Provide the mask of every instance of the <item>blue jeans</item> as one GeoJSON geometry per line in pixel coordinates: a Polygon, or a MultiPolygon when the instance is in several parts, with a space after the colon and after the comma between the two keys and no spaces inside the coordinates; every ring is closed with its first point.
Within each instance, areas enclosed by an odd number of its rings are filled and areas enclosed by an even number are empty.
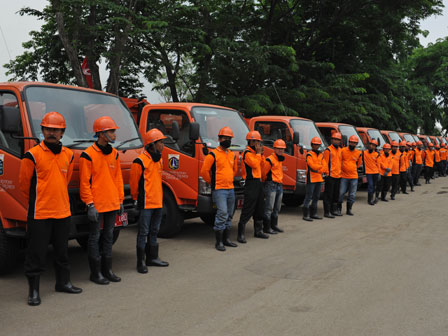
{"type": "Polygon", "coordinates": [[[153,209],[141,209],[138,223],[137,244],[138,249],[145,249],[148,240],[150,246],[157,246],[157,236],[159,231],[162,218],[162,208],[155,208],[153,209]]]}
{"type": "Polygon", "coordinates": [[[112,211],[108,212],[100,213],[100,218],[98,222],[89,222],[88,250],[88,257],[100,258],[100,253],[99,244],[101,232],[101,226],[100,228],[101,219],[103,219],[102,242],[102,254],[106,257],[112,257],[113,234],[117,212],[118,211],[112,211]]]}
{"type": "Polygon", "coordinates": [[[264,186],[265,196],[264,220],[269,221],[271,220],[271,217],[277,218],[279,212],[281,208],[283,193],[283,189],[281,184],[271,181],[267,181],[264,186]]]}
{"type": "Polygon", "coordinates": [[[306,186],[306,193],[303,205],[303,207],[308,208],[311,201],[311,206],[316,208],[320,197],[321,189],[322,182],[316,182],[314,183],[307,183],[306,186]]]}
{"type": "Polygon", "coordinates": [[[345,194],[347,191],[349,192],[347,200],[348,203],[352,203],[352,205],[355,201],[358,182],[358,179],[351,179],[341,178],[340,188],[339,199],[339,203],[342,203],[344,199],[345,194]]]}
{"type": "Polygon", "coordinates": [[[222,231],[226,229],[230,229],[232,224],[232,220],[235,207],[235,196],[234,189],[218,189],[213,191],[212,196],[213,202],[216,204],[217,210],[215,217],[214,230],[217,231],[222,231]]]}
{"type": "Polygon", "coordinates": [[[366,174],[368,183],[368,193],[374,193],[376,189],[376,186],[378,179],[379,174],[366,174]]]}

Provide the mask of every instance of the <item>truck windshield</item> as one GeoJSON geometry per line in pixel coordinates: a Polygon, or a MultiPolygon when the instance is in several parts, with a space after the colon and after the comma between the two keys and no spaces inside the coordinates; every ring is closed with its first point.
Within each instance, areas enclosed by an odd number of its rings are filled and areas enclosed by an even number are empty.
{"type": "Polygon", "coordinates": [[[356,147],[356,149],[361,150],[365,150],[365,146],[361,138],[354,127],[352,126],[344,125],[339,126],[339,128],[340,134],[347,136],[347,140],[348,139],[353,135],[357,136],[359,140],[358,144],[356,147]]]}
{"type": "Polygon", "coordinates": [[[413,135],[414,141],[415,142],[416,142],[420,141],[419,137],[417,135],[413,135]]]}
{"type": "Polygon", "coordinates": [[[231,150],[243,151],[247,146],[246,136],[249,131],[248,127],[241,116],[237,111],[228,109],[202,106],[192,107],[192,114],[196,122],[198,122],[200,126],[200,133],[202,141],[207,144],[208,147],[213,148],[219,147],[218,134],[220,129],[227,126],[231,128],[234,134],[234,138],[232,140],[231,150]]]}
{"type": "Polygon", "coordinates": [[[412,135],[411,134],[407,134],[407,133],[403,135],[405,141],[409,142],[413,142],[415,141],[412,135]]]}
{"type": "Polygon", "coordinates": [[[318,137],[322,140],[322,144],[319,150],[323,150],[327,147],[326,142],[313,122],[309,120],[297,119],[290,120],[290,124],[294,132],[298,131],[300,135],[300,140],[299,145],[308,150],[311,150],[311,141],[313,137],[318,137]]]}
{"type": "Polygon", "coordinates": [[[389,132],[389,136],[392,141],[397,141],[399,144],[402,140],[401,137],[397,134],[399,133],[393,132],[389,132]]]}
{"type": "Polygon", "coordinates": [[[106,115],[111,117],[120,128],[116,132],[117,137],[114,146],[119,146],[121,150],[143,147],[143,145],[135,123],[130,113],[117,96],[110,95],[81,90],[55,87],[39,86],[28,86],[25,92],[28,111],[30,115],[31,125],[35,136],[42,140],[43,136],[40,125],[41,120],[45,114],[51,111],[56,111],[62,114],[66,120],[67,127],[62,140],[63,145],[78,149],[84,149],[91,145],[94,140],[93,124],[96,119],[106,115]]]}
{"type": "Polygon", "coordinates": [[[369,135],[370,139],[376,139],[379,143],[379,148],[383,148],[384,144],[386,143],[383,137],[380,132],[376,129],[371,129],[367,131],[368,135],[369,135]]]}
{"type": "Polygon", "coordinates": [[[441,142],[445,144],[447,144],[447,142],[445,138],[441,137],[441,142]]]}

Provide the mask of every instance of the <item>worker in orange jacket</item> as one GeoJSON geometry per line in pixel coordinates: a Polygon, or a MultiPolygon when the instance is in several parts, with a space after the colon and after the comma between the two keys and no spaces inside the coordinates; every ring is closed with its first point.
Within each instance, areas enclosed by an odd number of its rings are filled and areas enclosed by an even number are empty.
{"type": "Polygon", "coordinates": [[[219,146],[208,154],[205,159],[201,171],[201,176],[205,181],[211,185],[213,201],[216,205],[217,210],[215,218],[214,227],[216,241],[215,248],[219,251],[226,251],[225,246],[232,247],[238,246],[230,240],[230,230],[235,207],[234,178],[237,171],[237,160],[234,152],[230,150],[231,142],[234,135],[233,131],[228,127],[223,127],[218,134],[219,146]]]}
{"type": "Polygon", "coordinates": [[[308,221],[313,221],[314,218],[320,220],[323,218],[317,215],[317,206],[320,196],[321,188],[323,180],[323,174],[328,172],[325,168],[325,163],[323,154],[318,150],[322,144],[320,137],[313,137],[311,141],[311,146],[312,150],[308,152],[306,156],[307,170],[306,193],[303,205],[303,220],[308,221]]]}
{"type": "Polygon", "coordinates": [[[434,160],[434,171],[437,171],[438,175],[436,176],[439,177],[442,175],[441,168],[441,164],[440,149],[440,145],[436,143],[434,153],[435,153],[434,160]]]}
{"type": "Polygon", "coordinates": [[[325,168],[328,173],[325,178],[325,186],[323,198],[324,210],[324,217],[331,218],[343,215],[338,210],[337,204],[339,199],[339,194],[341,175],[341,153],[342,149],[341,147],[342,135],[338,132],[334,132],[331,136],[331,145],[327,147],[323,153],[326,166],[325,168]]]}
{"type": "Polygon", "coordinates": [[[411,192],[414,192],[414,182],[412,173],[413,167],[413,163],[415,155],[415,142],[408,142],[406,143],[407,153],[407,161],[408,165],[407,174],[407,183],[409,184],[411,192]]]}
{"type": "Polygon", "coordinates": [[[70,280],[70,270],[68,258],[68,240],[71,212],[68,191],[68,186],[73,170],[73,152],[62,145],[61,140],[66,128],[65,118],[57,112],[48,112],[40,123],[44,140],[27,152],[22,159],[19,176],[19,182],[20,188],[28,202],[27,228],[28,246],[25,261],[25,274],[28,280],[29,287],[28,304],[32,306],[40,305],[41,301],[39,291],[40,275],[45,270],[48,245],[51,239],[55,254],[54,264],[56,277],[55,291],[77,294],[83,291],[79,288],[73,286],[70,280]]]}
{"type": "Polygon", "coordinates": [[[378,161],[379,154],[376,149],[378,145],[377,139],[371,139],[368,150],[364,150],[362,155],[364,168],[367,177],[368,185],[368,204],[373,205],[377,204],[375,199],[374,199],[377,181],[378,181],[379,172],[377,159],[378,161]]]}
{"type": "Polygon", "coordinates": [[[284,152],[286,148],[286,143],[282,139],[278,139],[273,143],[274,153],[267,157],[263,168],[264,184],[265,199],[263,223],[264,233],[268,233],[273,234],[278,232],[280,233],[284,231],[278,227],[278,215],[280,211],[282,202],[283,192],[282,183],[283,185],[283,168],[282,163],[284,160],[284,152]]]}
{"type": "Polygon", "coordinates": [[[392,156],[390,153],[391,148],[390,144],[385,144],[383,147],[383,151],[381,152],[377,162],[378,162],[379,173],[380,175],[380,179],[377,186],[376,197],[378,198],[380,192],[381,194],[381,201],[388,202],[386,198],[387,194],[391,184],[391,178],[392,180],[391,173],[393,164],[392,160],[392,156]]]}
{"type": "Polygon", "coordinates": [[[357,169],[361,166],[362,162],[362,152],[356,148],[359,141],[358,137],[356,135],[352,135],[349,139],[349,143],[348,147],[343,148],[341,154],[342,169],[340,190],[338,207],[340,212],[342,209],[342,205],[345,195],[348,190],[347,207],[346,214],[353,216],[352,207],[356,198],[356,194],[358,183],[358,173],[357,169]]]}
{"type": "Polygon", "coordinates": [[[432,143],[428,143],[428,147],[424,152],[424,171],[425,183],[430,185],[430,181],[433,175],[434,163],[435,155],[434,146],[432,143]]]}
{"type": "Polygon", "coordinates": [[[104,116],[94,120],[93,129],[97,141],[83,152],[80,157],[80,198],[86,204],[89,221],[88,254],[90,270],[90,281],[102,285],[109,284],[109,280],[116,283],[122,280],[112,272],[112,255],[113,233],[117,215],[121,215],[123,211],[124,189],[118,151],[109,144],[116,140],[115,131],[119,128],[110,116],[104,116]],[[101,221],[103,222],[102,239],[102,257],[100,251],[99,245],[101,228],[101,221]]]}
{"type": "Polygon", "coordinates": [[[241,243],[246,243],[245,232],[245,228],[248,221],[253,217],[254,223],[254,237],[265,239],[269,238],[269,236],[263,232],[264,193],[261,179],[262,175],[262,166],[264,163],[262,139],[260,133],[257,131],[249,131],[246,137],[248,144],[242,156],[243,165],[242,174],[245,180],[244,201],[238,225],[238,235],[237,240],[241,243]]]}
{"type": "Polygon", "coordinates": [[[414,186],[420,186],[419,180],[423,166],[423,145],[422,141],[418,140],[416,144],[416,147],[414,147],[415,154],[413,160],[413,168],[412,173],[414,186]]]}
{"type": "Polygon", "coordinates": [[[162,181],[163,161],[161,156],[164,148],[163,139],[167,139],[160,130],[153,128],[144,135],[144,139],[145,151],[136,158],[131,165],[130,178],[130,187],[131,195],[139,212],[137,240],[136,244],[137,262],[137,272],[144,274],[148,272],[147,266],[167,267],[169,264],[159,258],[159,245],[157,241],[157,237],[162,219],[163,195],[162,181]]]}
{"type": "Polygon", "coordinates": [[[401,191],[404,194],[408,194],[407,190],[406,192],[407,186],[407,179],[409,164],[408,148],[405,140],[400,141],[400,147],[399,149],[400,153],[399,162],[400,180],[399,180],[401,191]]]}
{"type": "Polygon", "coordinates": [[[392,141],[391,144],[392,167],[391,192],[391,200],[395,200],[395,196],[398,191],[400,178],[400,166],[399,168],[400,158],[401,153],[398,149],[399,145],[397,141],[392,141]]]}
{"type": "Polygon", "coordinates": [[[442,176],[446,176],[447,166],[447,146],[444,142],[443,144],[442,142],[440,151],[441,167],[441,172],[442,176]]]}

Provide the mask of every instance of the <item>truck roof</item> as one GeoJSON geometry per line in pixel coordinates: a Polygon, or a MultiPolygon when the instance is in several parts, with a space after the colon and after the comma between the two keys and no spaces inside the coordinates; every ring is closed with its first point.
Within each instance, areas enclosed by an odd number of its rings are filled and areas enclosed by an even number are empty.
{"type": "Polygon", "coordinates": [[[169,102],[167,103],[152,104],[148,105],[152,108],[157,107],[168,107],[166,106],[173,107],[181,107],[185,108],[186,107],[190,110],[192,109],[191,108],[200,106],[207,107],[211,107],[223,109],[232,110],[236,111],[237,110],[231,108],[217,105],[200,103],[188,102],[169,102]]]}
{"type": "Polygon", "coordinates": [[[270,115],[265,115],[261,116],[253,117],[250,119],[267,119],[272,120],[287,121],[295,119],[304,120],[312,120],[310,119],[301,117],[293,116],[288,116],[270,115]]]}
{"type": "Polygon", "coordinates": [[[0,82],[0,86],[2,85],[6,85],[15,87],[20,90],[23,90],[25,87],[30,86],[46,86],[64,88],[70,88],[78,90],[89,91],[97,93],[108,94],[106,95],[117,96],[113,94],[106,92],[88,88],[77,86],[61,84],[58,84],[46,82],[45,82],[23,81],[19,82],[0,82]]]}
{"type": "Polygon", "coordinates": [[[342,126],[351,126],[356,128],[356,126],[349,124],[345,123],[331,122],[316,122],[316,125],[327,125],[331,126],[329,125],[342,126]]]}

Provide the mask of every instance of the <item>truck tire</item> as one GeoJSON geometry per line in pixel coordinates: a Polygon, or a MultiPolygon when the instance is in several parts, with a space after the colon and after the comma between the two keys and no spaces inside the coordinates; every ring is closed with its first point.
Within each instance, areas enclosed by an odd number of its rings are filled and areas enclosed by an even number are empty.
{"type": "Polygon", "coordinates": [[[213,226],[215,221],[215,214],[206,214],[208,215],[204,215],[200,216],[201,220],[206,224],[210,226],[213,226]]]}
{"type": "Polygon", "coordinates": [[[180,211],[176,202],[174,198],[170,192],[164,189],[163,199],[162,220],[158,236],[164,238],[169,238],[174,236],[180,232],[184,220],[182,212],[180,211]]]}
{"type": "MultiPolygon", "coordinates": [[[[81,247],[85,250],[87,250],[88,240],[88,235],[84,235],[86,236],[77,237],[76,240],[81,247]]],[[[113,233],[113,245],[117,241],[120,233],[120,229],[116,229],[113,233]]],[[[101,244],[100,245],[101,247],[101,244]]]]}
{"type": "Polygon", "coordinates": [[[5,274],[11,271],[14,266],[16,265],[18,252],[19,252],[19,246],[18,242],[14,239],[7,236],[3,230],[1,226],[1,221],[0,224],[0,274],[5,274]]]}

